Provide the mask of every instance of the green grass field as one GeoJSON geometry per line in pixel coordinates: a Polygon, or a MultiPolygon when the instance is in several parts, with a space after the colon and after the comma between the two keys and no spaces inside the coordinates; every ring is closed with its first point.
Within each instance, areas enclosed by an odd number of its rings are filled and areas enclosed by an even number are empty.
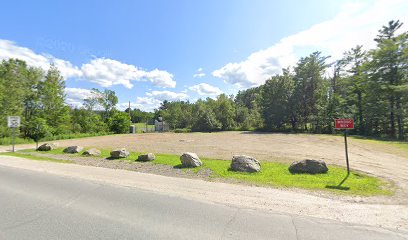
{"type": "MultiPolygon", "coordinates": [[[[137,134],[138,133],[141,133],[146,130],[146,124],[144,123],[134,123],[131,125],[135,125],[136,129],[137,134]]],[[[154,125],[147,125],[148,131],[154,131],[155,127],[154,125]]]]}
{"type": "MultiPolygon", "coordinates": [[[[366,196],[385,195],[392,195],[393,192],[391,184],[373,176],[369,176],[363,173],[353,171],[341,188],[335,187],[343,180],[347,173],[345,168],[329,165],[329,172],[326,174],[318,174],[314,175],[304,174],[291,174],[288,170],[289,164],[273,162],[261,162],[261,172],[257,173],[242,173],[229,170],[231,161],[202,158],[203,166],[193,169],[194,173],[204,169],[210,169],[212,172],[212,178],[222,178],[231,179],[260,186],[268,186],[290,188],[299,188],[311,190],[318,190],[327,191],[339,194],[366,196]]],[[[181,168],[180,160],[178,155],[164,154],[156,154],[156,158],[152,163],[159,164],[163,164],[172,166],[176,168],[181,168]]],[[[130,156],[120,160],[126,160],[131,162],[135,162],[137,158],[141,153],[131,152],[130,156]]],[[[62,148],[58,148],[44,153],[59,154],[64,154],[62,148]]],[[[106,158],[110,156],[110,149],[103,149],[101,157],[106,158]]],[[[24,152],[32,152],[35,150],[24,150],[24,152]]],[[[81,152],[75,155],[83,154],[81,152]]]]}

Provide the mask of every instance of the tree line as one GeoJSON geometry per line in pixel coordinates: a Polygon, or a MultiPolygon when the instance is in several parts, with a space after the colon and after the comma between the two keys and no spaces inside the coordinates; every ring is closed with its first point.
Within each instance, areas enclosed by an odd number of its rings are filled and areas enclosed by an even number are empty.
{"type": "Polygon", "coordinates": [[[283,69],[282,73],[271,77],[263,85],[238,92],[236,96],[219,95],[216,99],[208,98],[199,100],[194,103],[187,101],[163,101],[158,109],[151,113],[137,109],[117,110],[118,99],[114,91],[93,89],[88,98],[84,99],[82,107],[70,107],[65,104],[65,81],[56,67],[52,66],[46,71],[39,68],[29,66],[23,61],[16,59],[3,60],[0,64],[0,138],[10,136],[10,131],[7,127],[7,116],[17,115],[22,117],[22,125],[18,130],[19,136],[36,140],[49,136],[69,134],[106,133],[127,133],[131,122],[144,122],[161,117],[169,124],[171,129],[185,131],[257,130],[287,132],[334,133],[333,118],[353,118],[356,123],[355,134],[403,139],[407,137],[408,91],[408,32],[397,34],[402,24],[398,21],[390,21],[387,26],[383,26],[375,39],[376,47],[370,50],[365,50],[359,45],[344,53],[341,59],[330,62],[329,56],[325,56],[319,51],[299,59],[295,66],[283,69]]]}
{"type": "Polygon", "coordinates": [[[93,89],[88,99],[84,99],[84,107],[80,108],[71,108],[65,104],[66,97],[65,92],[65,82],[58,69],[54,66],[50,66],[49,70],[45,71],[40,68],[32,67],[28,66],[25,62],[17,59],[3,60],[0,64],[0,138],[9,137],[11,132],[7,127],[7,116],[20,116],[22,125],[17,132],[20,137],[25,138],[30,138],[36,141],[46,137],[55,136],[59,136],[67,134],[77,134],[92,133],[96,134],[111,133],[124,133],[128,132],[130,124],[128,114],[117,110],[115,107],[119,99],[112,90],[105,90],[102,92],[97,89],[93,89]]]}
{"type": "Polygon", "coordinates": [[[333,62],[329,62],[329,56],[325,56],[320,52],[315,52],[305,57],[300,58],[296,65],[291,68],[283,69],[281,74],[273,76],[260,86],[241,91],[234,97],[223,94],[214,99],[199,100],[195,103],[179,101],[170,102],[164,101],[154,115],[161,116],[174,128],[188,128],[194,131],[245,130],[287,131],[321,133],[334,133],[334,127],[333,120],[337,118],[354,118],[357,127],[351,132],[356,134],[404,139],[407,135],[408,89],[408,32],[396,34],[402,25],[400,21],[390,21],[387,26],[383,26],[375,39],[376,48],[366,51],[361,44],[344,53],[342,58],[333,62]]]}

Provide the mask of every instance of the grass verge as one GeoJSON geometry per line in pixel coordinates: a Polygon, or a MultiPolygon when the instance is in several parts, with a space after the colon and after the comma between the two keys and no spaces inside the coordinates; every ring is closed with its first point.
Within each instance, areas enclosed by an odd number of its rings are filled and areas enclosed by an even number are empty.
{"type": "MultiPolygon", "coordinates": [[[[44,137],[46,138],[41,139],[41,142],[70,139],[81,138],[92,137],[109,135],[113,135],[113,133],[73,133],[71,134],[64,134],[52,136],[44,137]]],[[[35,143],[33,140],[26,138],[16,137],[15,140],[15,144],[28,144],[35,143]]],[[[0,138],[0,145],[11,145],[12,143],[12,138],[10,137],[2,137],[4,138],[0,138]]]]}
{"type": "Polygon", "coordinates": [[[38,156],[27,154],[15,152],[8,152],[4,153],[0,153],[0,155],[4,155],[9,156],[19,157],[32,160],[45,161],[63,163],[73,163],[72,161],[66,160],[61,160],[53,158],[41,156],[38,156]]]}
{"type": "MultiPolygon", "coordinates": [[[[268,186],[290,188],[299,188],[311,190],[318,190],[327,191],[340,194],[366,196],[389,195],[393,194],[391,183],[385,181],[379,178],[355,171],[352,171],[347,180],[339,188],[338,185],[345,177],[347,173],[345,168],[336,166],[328,165],[329,171],[327,174],[318,174],[314,175],[304,174],[291,174],[288,170],[289,164],[274,162],[261,162],[261,172],[257,173],[245,173],[229,171],[231,161],[202,158],[203,166],[192,169],[195,172],[208,169],[212,171],[211,178],[220,178],[231,179],[260,186],[268,186]]],[[[156,154],[156,158],[153,163],[158,164],[162,164],[171,166],[175,168],[181,168],[180,160],[178,155],[164,154],[156,154]]],[[[129,157],[120,159],[134,162],[140,153],[132,152],[129,157]]],[[[44,153],[57,154],[64,154],[62,148],[58,148],[44,153]]],[[[104,148],[101,152],[103,158],[108,158],[110,154],[110,150],[104,148]]],[[[23,150],[26,152],[32,152],[35,150],[23,150]]],[[[83,154],[81,152],[75,155],[83,154]]]]}

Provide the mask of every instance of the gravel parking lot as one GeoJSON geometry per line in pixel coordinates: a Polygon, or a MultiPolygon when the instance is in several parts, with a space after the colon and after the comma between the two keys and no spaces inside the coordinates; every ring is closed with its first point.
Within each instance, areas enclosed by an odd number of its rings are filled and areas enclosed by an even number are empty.
{"type": "MultiPolygon", "coordinates": [[[[131,151],[161,153],[180,154],[186,151],[196,152],[199,156],[220,159],[230,160],[234,154],[247,154],[265,161],[278,161],[289,162],[306,158],[323,160],[330,164],[345,165],[343,136],[300,134],[286,134],[243,132],[218,132],[216,133],[154,133],[115,135],[57,141],[62,146],[79,145],[87,147],[108,148],[114,148],[125,147],[131,151]]],[[[399,189],[396,195],[391,198],[380,201],[402,204],[408,204],[408,155],[407,151],[390,144],[382,144],[364,140],[349,138],[349,151],[350,165],[354,169],[366,172],[395,182],[399,189]]],[[[33,145],[19,145],[18,149],[33,147],[33,145]]]]}

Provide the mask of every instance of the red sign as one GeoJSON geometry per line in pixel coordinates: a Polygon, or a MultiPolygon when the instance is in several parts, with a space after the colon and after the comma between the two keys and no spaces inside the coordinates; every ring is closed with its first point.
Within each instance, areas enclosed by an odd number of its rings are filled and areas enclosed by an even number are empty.
{"type": "Polygon", "coordinates": [[[338,129],[354,129],[354,120],[352,119],[335,119],[335,128],[338,129]]]}

